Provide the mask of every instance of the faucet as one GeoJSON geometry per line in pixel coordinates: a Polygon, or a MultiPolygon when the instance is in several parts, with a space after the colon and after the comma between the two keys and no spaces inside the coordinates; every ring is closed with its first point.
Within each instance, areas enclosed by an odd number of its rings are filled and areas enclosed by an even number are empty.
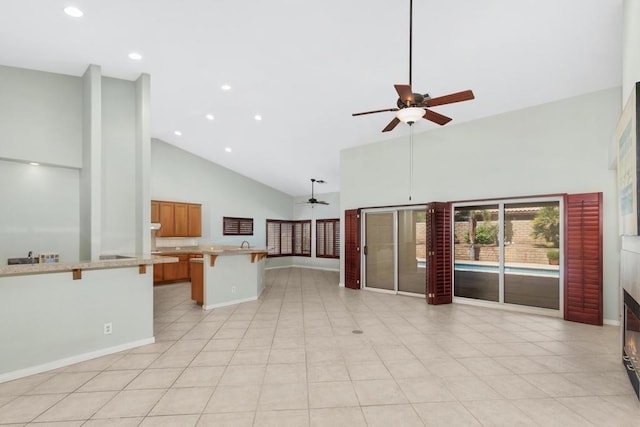
{"type": "Polygon", "coordinates": [[[33,253],[34,252],[30,251],[28,253],[28,259],[30,264],[33,264],[33,256],[32,258],[33,253]]]}
{"type": "Polygon", "coordinates": [[[249,242],[245,240],[245,241],[242,242],[240,248],[243,249],[244,247],[245,242],[247,245],[247,249],[251,248],[250,247],[250,246],[249,242]]]}

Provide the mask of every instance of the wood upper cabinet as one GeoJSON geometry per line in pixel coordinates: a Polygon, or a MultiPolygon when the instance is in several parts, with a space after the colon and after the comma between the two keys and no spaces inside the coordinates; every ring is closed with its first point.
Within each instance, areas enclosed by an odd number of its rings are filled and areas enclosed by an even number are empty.
{"type": "Polygon", "coordinates": [[[156,233],[156,237],[201,237],[202,233],[202,225],[201,204],[196,204],[159,201],[151,201],[151,222],[159,222],[162,226],[156,233]]]}
{"type": "Polygon", "coordinates": [[[174,203],[170,202],[158,202],[159,206],[159,221],[162,227],[157,231],[156,236],[161,237],[172,237],[176,236],[175,232],[175,228],[174,203]]]}
{"type": "Polygon", "coordinates": [[[188,231],[189,231],[188,216],[189,210],[187,204],[183,203],[174,203],[174,236],[185,237],[189,236],[188,231]]]}
{"type": "Polygon", "coordinates": [[[160,207],[159,202],[155,201],[151,201],[151,222],[154,223],[160,223],[160,207]]]}
{"type": "Polygon", "coordinates": [[[202,237],[202,222],[201,205],[197,204],[188,204],[188,237],[202,237]]]}

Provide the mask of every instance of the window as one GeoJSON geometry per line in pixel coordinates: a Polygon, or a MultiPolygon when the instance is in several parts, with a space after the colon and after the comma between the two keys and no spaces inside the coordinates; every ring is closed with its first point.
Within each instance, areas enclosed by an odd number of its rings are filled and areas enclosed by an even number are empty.
{"type": "Polygon", "coordinates": [[[318,219],[316,222],[316,257],[321,258],[339,258],[340,234],[340,219],[318,219]]]}
{"type": "Polygon", "coordinates": [[[253,218],[245,218],[223,217],[223,235],[253,235],[253,218]]]}
{"type": "Polygon", "coordinates": [[[267,220],[267,228],[266,232],[267,240],[267,251],[269,257],[286,256],[311,256],[311,220],[294,221],[274,220],[267,220]]]}

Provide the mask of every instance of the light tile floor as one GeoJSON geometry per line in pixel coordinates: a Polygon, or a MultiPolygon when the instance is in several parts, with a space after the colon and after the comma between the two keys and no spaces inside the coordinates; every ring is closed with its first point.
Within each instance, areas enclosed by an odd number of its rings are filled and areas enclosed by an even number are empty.
{"type": "Polygon", "coordinates": [[[430,307],[422,299],[338,288],[338,273],[291,268],[267,271],[267,289],[258,301],[204,312],[191,301],[188,283],[155,287],[155,333],[157,343],[0,385],[0,424],[63,426],[412,426],[640,426],[640,407],[619,361],[619,328],[590,326],[551,318],[458,304],[430,307]],[[352,334],[358,328],[364,334],[352,334]]]}

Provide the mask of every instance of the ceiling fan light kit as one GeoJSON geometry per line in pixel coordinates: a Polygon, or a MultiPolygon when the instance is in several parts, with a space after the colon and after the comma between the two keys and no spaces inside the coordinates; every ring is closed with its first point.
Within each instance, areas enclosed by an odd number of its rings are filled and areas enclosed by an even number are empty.
{"type": "Polygon", "coordinates": [[[396,113],[396,117],[402,122],[411,125],[422,118],[425,114],[425,109],[417,107],[408,107],[398,110],[396,113]]]}

